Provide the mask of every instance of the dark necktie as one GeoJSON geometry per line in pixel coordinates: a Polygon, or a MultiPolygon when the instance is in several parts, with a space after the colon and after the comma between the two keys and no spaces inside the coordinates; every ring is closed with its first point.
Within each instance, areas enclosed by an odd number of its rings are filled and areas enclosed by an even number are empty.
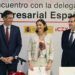
{"type": "Polygon", "coordinates": [[[6,27],[6,41],[8,45],[9,39],[9,33],[8,29],[10,28],[6,27]]]}
{"type": "Polygon", "coordinates": [[[71,32],[70,39],[69,37],[70,46],[73,42],[73,33],[75,32],[71,32]]]}

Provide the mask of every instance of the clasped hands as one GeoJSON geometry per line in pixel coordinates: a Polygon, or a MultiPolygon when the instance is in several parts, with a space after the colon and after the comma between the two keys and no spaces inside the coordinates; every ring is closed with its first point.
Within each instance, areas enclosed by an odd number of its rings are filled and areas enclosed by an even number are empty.
{"type": "Polygon", "coordinates": [[[13,57],[1,57],[1,61],[2,61],[6,64],[11,64],[14,59],[13,57]]]}
{"type": "MultiPolygon", "coordinates": [[[[50,63],[51,62],[47,63],[46,67],[45,65],[45,70],[47,71],[51,69],[52,65],[52,62],[50,63]]],[[[34,70],[33,67],[34,67],[32,63],[30,62],[29,61],[29,66],[30,70],[34,71],[32,70],[34,70]]]]}

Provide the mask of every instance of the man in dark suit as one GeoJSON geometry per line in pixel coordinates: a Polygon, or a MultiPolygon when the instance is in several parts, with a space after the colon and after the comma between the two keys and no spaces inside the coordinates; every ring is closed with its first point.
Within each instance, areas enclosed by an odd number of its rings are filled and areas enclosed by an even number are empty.
{"type": "Polygon", "coordinates": [[[1,26],[0,24],[0,75],[8,75],[6,74],[12,71],[16,71],[17,69],[18,60],[16,59],[15,59],[18,55],[21,49],[22,44],[21,43],[21,36],[19,27],[12,25],[13,17],[14,15],[12,14],[14,13],[8,10],[7,10],[5,11],[4,11],[2,15],[4,22],[1,26]]]}
{"type": "Polygon", "coordinates": [[[62,40],[61,44],[63,51],[62,55],[61,66],[66,67],[75,67],[75,13],[73,16],[72,14],[69,18],[69,28],[71,29],[66,30],[63,32],[61,42],[62,40]]]}

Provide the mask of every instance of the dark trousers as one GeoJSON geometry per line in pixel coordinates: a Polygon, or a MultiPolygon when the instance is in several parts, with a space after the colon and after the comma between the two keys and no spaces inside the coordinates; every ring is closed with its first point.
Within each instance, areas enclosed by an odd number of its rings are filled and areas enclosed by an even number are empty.
{"type": "Polygon", "coordinates": [[[2,62],[0,62],[0,75],[8,75],[9,72],[16,72],[17,70],[17,62],[13,62],[12,64],[6,64],[2,62]]]}

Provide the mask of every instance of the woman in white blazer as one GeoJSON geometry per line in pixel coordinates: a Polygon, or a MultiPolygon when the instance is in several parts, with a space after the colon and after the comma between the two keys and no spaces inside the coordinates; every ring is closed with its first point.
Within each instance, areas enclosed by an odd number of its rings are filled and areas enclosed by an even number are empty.
{"type": "Polygon", "coordinates": [[[29,70],[30,70],[28,74],[31,75],[35,74],[36,75],[40,75],[38,74],[43,75],[41,74],[45,75],[44,74],[46,75],[50,75],[50,73],[53,61],[53,52],[54,54],[52,43],[51,34],[48,34],[47,31],[48,30],[46,22],[42,19],[40,19],[36,21],[36,32],[33,34],[32,35],[30,38],[29,42],[29,46],[28,49],[29,47],[28,54],[29,66],[29,70]]]}

